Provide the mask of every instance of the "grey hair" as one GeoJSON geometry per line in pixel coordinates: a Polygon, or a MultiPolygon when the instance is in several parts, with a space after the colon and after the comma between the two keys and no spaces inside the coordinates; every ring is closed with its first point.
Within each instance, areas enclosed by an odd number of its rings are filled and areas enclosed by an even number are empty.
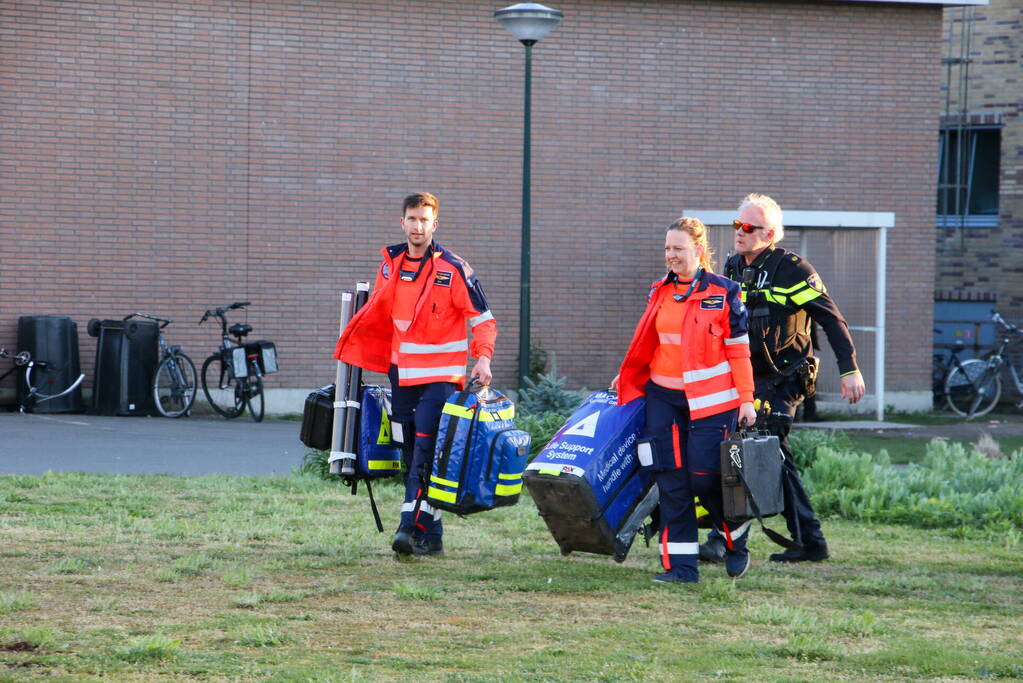
{"type": "Polygon", "coordinates": [[[759,193],[751,193],[743,198],[738,208],[740,214],[747,206],[755,206],[761,210],[767,224],[761,227],[774,229],[774,242],[780,242],[784,237],[783,212],[777,202],[767,195],[759,193]]]}

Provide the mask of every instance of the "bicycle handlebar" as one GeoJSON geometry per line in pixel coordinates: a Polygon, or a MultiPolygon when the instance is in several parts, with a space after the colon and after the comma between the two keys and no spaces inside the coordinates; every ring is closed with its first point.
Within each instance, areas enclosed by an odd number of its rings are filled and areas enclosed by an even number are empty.
{"type": "Polygon", "coordinates": [[[210,317],[217,317],[226,322],[225,314],[230,310],[241,309],[252,304],[248,301],[242,302],[235,302],[225,307],[215,309],[207,309],[204,313],[198,324],[201,325],[210,317]]]}
{"type": "Polygon", "coordinates": [[[1015,325],[1011,324],[1004,320],[1004,318],[996,311],[992,311],[992,320],[996,323],[1006,328],[1009,332],[1018,333],[1020,329],[1015,325]]]}

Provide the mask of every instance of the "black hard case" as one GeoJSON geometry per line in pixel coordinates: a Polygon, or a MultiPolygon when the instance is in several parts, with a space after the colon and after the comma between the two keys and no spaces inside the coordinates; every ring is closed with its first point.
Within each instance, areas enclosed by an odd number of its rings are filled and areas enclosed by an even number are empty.
{"type": "Polygon", "coordinates": [[[783,458],[777,436],[771,436],[737,433],[721,443],[720,450],[722,478],[723,512],[726,520],[739,522],[758,517],[767,517],[781,513],[784,508],[782,481],[783,458]],[[756,502],[756,511],[750,503],[750,496],[756,502]]]}
{"type": "Polygon", "coordinates": [[[300,441],[308,447],[317,450],[330,450],[331,442],[334,409],[333,404],[335,396],[335,386],[331,384],[314,391],[307,396],[304,406],[303,419],[300,432],[300,441]]]}
{"type": "Polygon", "coordinates": [[[653,485],[632,503],[632,507],[617,529],[612,527],[605,516],[590,484],[585,478],[570,474],[563,474],[556,477],[528,471],[523,475],[526,486],[549,530],[565,556],[575,551],[611,555],[619,563],[626,559],[636,534],[642,527],[645,520],[659,504],[658,486],[653,485]]]}

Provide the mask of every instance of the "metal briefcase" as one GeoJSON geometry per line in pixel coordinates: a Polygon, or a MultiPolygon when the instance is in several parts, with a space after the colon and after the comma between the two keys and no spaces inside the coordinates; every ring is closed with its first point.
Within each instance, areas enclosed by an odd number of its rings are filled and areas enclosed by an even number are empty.
{"type": "Polygon", "coordinates": [[[720,444],[723,503],[723,514],[727,520],[740,522],[753,518],[767,517],[782,513],[784,506],[782,476],[783,458],[778,437],[752,434],[740,430],[720,444]]]}

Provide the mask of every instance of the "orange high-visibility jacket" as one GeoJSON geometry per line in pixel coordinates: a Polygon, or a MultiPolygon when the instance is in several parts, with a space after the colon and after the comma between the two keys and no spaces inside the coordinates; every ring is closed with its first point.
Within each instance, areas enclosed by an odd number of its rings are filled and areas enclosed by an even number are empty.
{"type": "Polygon", "coordinates": [[[754,386],[750,361],[747,312],[741,300],[739,284],[714,273],[704,273],[695,289],[685,303],[681,339],[661,339],[656,328],[656,317],[664,297],[672,294],[677,277],[670,271],[665,278],[652,283],[646,310],[638,323],[628,350],[620,368],[618,403],[622,405],[645,394],[645,384],[650,378],[650,362],[659,343],[675,343],[681,346],[682,368],[681,381],[677,387],[685,391],[692,420],[706,417],[736,408],[743,402],[752,402],[754,386]]]}
{"type": "Polygon", "coordinates": [[[400,387],[439,382],[451,382],[464,389],[468,355],[492,357],[497,334],[496,323],[487,303],[484,291],[467,262],[434,242],[424,256],[426,262],[416,279],[421,288],[412,321],[401,334],[398,351],[392,351],[392,339],[395,327],[391,312],[401,259],[408,246],[403,243],[382,249],[383,257],[370,298],[344,329],[335,348],[334,358],[366,370],[387,373],[390,365],[397,365],[400,387]],[[466,333],[467,322],[472,332],[471,345],[466,333]]]}

